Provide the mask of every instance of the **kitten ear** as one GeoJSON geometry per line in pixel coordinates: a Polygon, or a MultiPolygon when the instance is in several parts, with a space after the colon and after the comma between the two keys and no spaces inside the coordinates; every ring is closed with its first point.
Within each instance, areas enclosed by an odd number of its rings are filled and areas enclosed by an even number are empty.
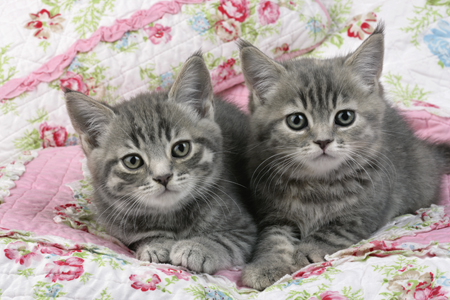
{"type": "Polygon", "coordinates": [[[88,153],[94,148],[98,146],[98,137],[105,131],[106,127],[113,118],[115,114],[112,108],[108,105],[95,100],[79,92],[72,91],[66,88],[65,91],[66,107],[73,126],[80,135],[82,139],[83,149],[88,153]]]}
{"type": "Polygon", "coordinates": [[[374,31],[363,43],[358,49],[347,58],[344,64],[351,67],[356,72],[360,75],[366,85],[371,86],[375,86],[377,81],[382,73],[384,52],[384,24],[380,22],[374,31]]]}
{"type": "Polygon", "coordinates": [[[270,92],[273,87],[280,79],[283,76],[287,73],[286,69],[280,64],[273,60],[247,41],[240,39],[237,43],[239,47],[243,73],[246,83],[252,94],[250,105],[255,106],[263,104],[266,99],[266,95],[270,92]]]}
{"type": "Polygon", "coordinates": [[[214,118],[213,105],[213,90],[209,71],[207,68],[200,51],[198,51],[191,56],[184,64],[169,92],[169,99],[173,100],[180,103],[185,103],[191,106],[198,112],[200,116],[212,119],[214,118]]]}

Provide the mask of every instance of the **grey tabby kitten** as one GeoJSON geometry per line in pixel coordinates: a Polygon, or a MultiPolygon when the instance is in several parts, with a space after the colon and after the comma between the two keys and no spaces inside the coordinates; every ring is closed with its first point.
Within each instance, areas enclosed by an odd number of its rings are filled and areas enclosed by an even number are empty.
{"type": "Polygon", "coordinates": [[[428,143],[417,139],[397,111],[386,101],[379,79],[382,72],[384,44],[382,24],[356,51],[346,56],[320,60],[309,58],[279,63],[269,58],[247,42],[241,41],[240,46],[243,71],[250,93],[251,128],[249,165],[258,213],[260,233],[253,259],[243,270],[242,279],[245,285],[262,290],[286,274],[291,273],[309,264],[323,261],[326,254],[331,254],[366,238],[395,216],[413,212],[422,207],[427,207],[438,201],[441,175],[450,169],[450,150],[448,146],[428,143]]]}
{"type": "Polygon", "coordinates": [[[248,117],[232,105],[214,97],[209,72],[199,52],[187,60],[170,90],[163,92],[144,93],[113,107],[94,100],[80,93],[70,91],[65,94],[67,107],[73,126],[81,136],[83,149],[86,154],[95,189],[94,200],[99,212],[98,218],[108,232],[136,251],[137,259],[157,263],[169,263],[186,267],[194,271],[211,273],[237,265],[243,265],[250,257],[256,237],[256,225],[244,206],[242,189],[244,158],[247,140],[248,117]]]}

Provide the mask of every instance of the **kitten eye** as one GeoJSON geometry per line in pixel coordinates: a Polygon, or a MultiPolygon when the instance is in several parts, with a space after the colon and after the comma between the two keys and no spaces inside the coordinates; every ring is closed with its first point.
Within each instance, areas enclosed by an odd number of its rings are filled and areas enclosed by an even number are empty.
{"type": "Polygon", "coordinates": [[[286,122],[289,127],[294,130],[299,130],[303,129],[308,126],[308,121],[305,115],[301,113],[293,113],[295,114],[288,115],[286,118],[286,122]]]}
{"type": "Polygon", "coordinates": [[[138,155],[133,154],[131,155],[125,156],[122,160],[125,166],[130,169],[137,169],[143,165],[143,159],[138,155]]]}
{"type": "Polygon", "coordinates": [[[339,112],[338,112],[335,117],[335,124],[339,125],[340,126],[349,126],[354,122],[355,118],[355,112],[350,110],[344,110],[339,112]]]}
{"type": "Polygon", "coordinates": [[[190,143],[186,141],[182,141],[174,145],[172,149],[172,156],[177,158],[181,158],[186,156],[189,154],[190,150],[190,143]]]}

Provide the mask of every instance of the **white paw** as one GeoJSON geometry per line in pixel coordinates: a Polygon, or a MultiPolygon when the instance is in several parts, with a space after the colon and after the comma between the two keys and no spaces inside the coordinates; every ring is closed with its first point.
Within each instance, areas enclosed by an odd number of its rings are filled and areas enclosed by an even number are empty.
{"type": "Polygon", "coordinates": [[[166,247],[166,245],[158,243],[151,243],[149,244],[144,244],[138,247],[137,251],[136,252],[136,258],[143,261],[148,261],[152,263],[166,263],[170,262],[170,249],[166,247]]]}
{"type": "Polygon", "coordinates": [[[291,274],[291,270],[290,266],[284,266],[278,263],[270,263],[258,261],[252,263],[245,266],[242,272],[241,278],[244,285],[258,290],[263,290],[273,284],[282,277],[287,274],[291,274]]]}

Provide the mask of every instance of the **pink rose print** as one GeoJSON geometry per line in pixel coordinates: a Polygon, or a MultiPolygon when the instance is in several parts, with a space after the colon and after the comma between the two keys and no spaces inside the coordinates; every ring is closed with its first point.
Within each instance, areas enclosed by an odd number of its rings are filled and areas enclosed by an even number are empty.
{"type": "Polygon", "coordinates": [[[441,286],[436,286],[432,289],[431,284],[424,289],[420,289],[415,291],[414,295],[414,299],[417,300],[426,300],[430,299],[437,300],[447,300],[450,298],[447,296],[448,292],[444,290],[443,290],[441,286]]]}
{"type": "Polygon", "coordinates": [[[227,16],[228,18],[233,19],[239,22],[244,22],[249,15],[250,13],[249,5],[249,1],[247,0],[221,0],[218,9],[221,13],[227,16]]]}
{"type": "Polygon", "coordinates": [[[43,148],[64,146],[67,138],[67,132],[65,128],[61,126],[51,126],[46,123],[48,122],[45,122],[40,125],[39,130],[39,137],[43,140],[42,144],[43,148]]]}
{"type": "Polygon", "coordinates": [[[416,100],[411,100],[411,101],[413,105],[413,106],[422,107],[426,107],[435,108],[439,109],[440,107],[436,105],[422,101],[416,100]]]}
{"type": "Polygon", "coordinates": [[[364,33],[368,34],[369,35],[374,32],[374,27],[369,23],[373,23],[373,25],[375,25],[377,21],[377,17],[375,13],[371,12],[364,15],[358,15],[354,17],[353,16],[352,22],[349,26],[347,32],[348,36],[351,37],[362,39],[364,39],[364,33]]]}
{"type": "Polygon", "coordinates": [[[293,276],[294,279],[299,278],[304,278],[304,279],[308,278],[312,276],[316,276],[321,274],[325,272],[327,267],[331,266],[331,263],[329,262],[326,262],[322,263],[322,266],[311,266],[304,270],[299,272],[293,276]]]}
{"type": "MultiPolygon", "coordinates": [[[[321,300],[348,300],[348,298],[342,295],[335,291],[327,291],[325,292],[320,294],[320,296],[321,300]]],[[[313,297],[308,300],[319,300],[315,297],[313,297]]]]}
{"type": "Polygon", "coordinates": [[[288,44],[287,43],[283,43],[280,47],[276,47],[273,51],[275,57],[278,57],[288,52],[289,50],[290,49],[288,44]]]}
{"type": "Polygon", "coordinates": [[[53,283],[59,280],[64,281],[62,280],[70,281],[79,278],[84,272],[83,264],[85,260],[77,257],[71,257],[65,260],[60,260],[54,261],[45,265],[44,271],[49,273],[45,277],[50,277],[53,283]]]}
{"type": "Polygon", "coordinates": [[[34,36],[40,39],[48,39],[50,36],[50,32],[58,33],[62,31],[64,27],[60,24],[66,20],[59,15],[61,14],[57,14],[51,17],[49,10],[43,9],[36,14],[30,14],[32,21],[28,22],[25,26],[26,29],[37,29],[34,36]]]}
{"type": "Polygon", "coordinates": [[[15,262],[28,267],[31,263],[32,259],[38,261],[43,257],[37,252],[39,246],[37,245],[31,249],[29,249],[27,243],[21,241],[17,241],[12,243],[9,243],[6,249],[4,249],[5,255],[8,259],[13,260],[15,259],[15,262]]]}
{"type": "Polygon", "coordinates": [[[235,76],[236,76],[236,73],[233,67],[235,63],[236,62],[234,58],[230,58],[225,62],[221,64],[216,68],[213,70],[211,75],[213,84],[217,84],[235,76]]]}
{"type": "Polygon", "coordinates": [[[67,88],[71,90],[80,92],[84,94],[89,95],[89,91],[88,86],[84,83],[83,78],[81,75],[70,71],[67,71],[65,75],[60,79],[60,86],[62,90],[64,86],[66,88],[67,88]]]}
{"type": "Polygon", "coordinates": [[[172,275],[176,276],[177,279],[182,280],[188,281],[191,274],[181,270],[171,269],[159,269],[158,267],[158,270],[169,276],[173,276],[172,275]]]}
{"type": "Polygon", "coordinates": [[[145,27],[144,30],[147,34],[150,41],[154,44],[158,44],[162,42],[166,43],[172,39],[172,36],[170,35],[171,29],[170,27],[163,27],[165,26],[158,24],[156,24],[152,27],[145,27]]]}
{"type": "Polygon", "coordinates": [[[129,279],[134,282],[130,285],[135,289],[140,290],[144,292],[150,290],[154,291],[155,290],[157,286],[161,281],[160,277],[156,274],[148,273],[148,272],[141,275],[132,274],[129,278],[129,279]],[[152,275],[149,279],[149,275],[152,274],[152,275]]]}
{"type": "Polygon", "coordinates": [[[258,10],[259,20],[262,26],[263,25],[272,24],[277,21],[280,15],[279,6],[275,3],[271,1],[262,1],[258,7],[257,12],[258,10]]]}
{"type": "Polygon", "coordinates": [[[223,42],[230,42],[236,40],[241,34],[241,32],[240,23],[235,21],[234,19],[229,19],[227,20],[222,20],[215,23],[215,31],[216,33],[223,42]]]}
{"type": "Polygon", "coordinates": [[[46,244],[40,244],[40,252],[43,254],[47,254],[61,256],[69,256],[74,253],[77,252],[81,252],[81,250],[63,250],[59,248],[55,245],[49,246],[44,245],[46,244]]]}

